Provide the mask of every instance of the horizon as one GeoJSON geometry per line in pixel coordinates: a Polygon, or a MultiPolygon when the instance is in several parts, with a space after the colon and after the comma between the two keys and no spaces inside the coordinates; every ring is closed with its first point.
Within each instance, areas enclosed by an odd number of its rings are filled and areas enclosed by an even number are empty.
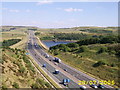
{"type": "MultiPolygon", "coordinates": [[[[24,26],[24,25],[21,25],[21,26],[18,25],[18,26],[17,25],[3,25],[3,26],[0,26],[0,27],[35,27],[35,28],[42,28],[37,26],[24,26]]],[[[115,28],[120,28],[118,26],[78,26],[78,27],[101,27],[101,28],[115,27],[115,28]]],[[[43,29],[58,29],[58,28],[43,28],[43,29]]],[[[67,28],[76,28],[76,27],[65,27],[66,30],[67,28]]],[[[62,28],[59,28],[59,29],[62,29],[62,28]]],[[[63,28],[64,28],[64,27],[63,28]]]]}

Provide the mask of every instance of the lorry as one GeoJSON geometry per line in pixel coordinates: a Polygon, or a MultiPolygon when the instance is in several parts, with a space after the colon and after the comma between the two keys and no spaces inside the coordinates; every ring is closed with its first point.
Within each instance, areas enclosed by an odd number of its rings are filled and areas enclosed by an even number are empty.
{"type": "Polygon", "coordinates": [[[59,70],[55,69],[55,73],[54,71],[55,74],[59,74],[59,70]]]}
{"type": "Polygon", "coordinates": [[[70,79],[63,79],[63,85],[68,86],[68,85],[70,81],[70,79]]]}
{"type": "Polygon", "coordinates": [[[54,60],[55,62],[60,63],[61,61],[59,58],[55,57],[54,60]]]}

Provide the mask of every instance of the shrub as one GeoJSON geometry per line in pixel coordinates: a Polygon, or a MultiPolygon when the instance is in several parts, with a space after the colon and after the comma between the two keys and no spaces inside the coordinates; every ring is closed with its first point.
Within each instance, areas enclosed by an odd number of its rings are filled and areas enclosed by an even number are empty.
{"type": "Polygon", "coordinates": [[[36,89],[40,88],[39,85],[40,84],[35,83],[31,85],[31,88],[36,89]]]}
{"type": "Polygon", "coordinates": [[[45,84],[43,80],[39,78],[35,81],[42,86],[46,85],[45,84]]]}
{"type": "Polygon", "coordinates": [[[25,69],[22,65],[19,70],[20,73],[24,73],[25,71],[25,69]]]}
{"type": "Polygon", "coordinates": [[[49,88],[51,88],[51,85],[47,82],[45,82],[45,85],[49,88]]]}
{"type": "Polygon", "coordinates": [[[97,53],[99,54],[107,51],[107,48],[106,47],[102,47],[102,49],[101,47],[97,53]]]}
{"type": "Polygon", "coordinates": [[[115,67],[115,64],[112,64],[109,66],[114,67],[115,67]]]}
{"type": "Polygon", "coordinates": [[[22,40],[20,39],[10,39],[8,40],[4,40],[2,43],[2,45],[3,47],[10,46],[19,42],[20,41],[22,40]]]}
{"type": "Polygon", "coordinates": [[[13,86],[13,87],[18,89],[19,88],[19,84],[15,82],[14,82],[12,86],[13,86]]]}
{"type": "Polygon", "coordinates": [[[98,63],[93,64],[93,67],[99,67],[97,66],[105,65],[105,62],[101,61],[96,62],[98,63]]]}
{"type": "Polygon", "coordinates": [[[55,50],[54,53],[54,55],[58,55],[59,54],[58,51],[55,50]]]}
{"type": "Polygon", "coordinates": [[[78,51],[78,53],[80,53],[84,52],[88,50],[88,47],[84,46],[81,46],[78,51]]]}
{"type": "Polygon", "coordinates": [[[6,85],[4,84],[3,83],[2,88],[1,90],[8,90],[6,85]]]}
{"type": "Polygon", "coordinates": [[[66,45],[71,48],[76,48],[80,46],[76,43],[70,43],[66,45]]]}

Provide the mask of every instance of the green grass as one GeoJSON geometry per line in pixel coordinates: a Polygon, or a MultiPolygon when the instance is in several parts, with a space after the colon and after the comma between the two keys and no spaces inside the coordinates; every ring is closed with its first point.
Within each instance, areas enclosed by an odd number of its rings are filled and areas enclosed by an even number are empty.
{"type": "Polygon", "coordinates": [[[72,66],[73,67],[78,68],[76,69],[84,71],[101,79],[108,80],[115,80],[117,86],[118,85],[119,87],[118,76],[119,78],[118,71],[119,71],[118,66],[120,63],[119,64],[118,59],[115,55],[107,53],[108,52],[104,52],[100,54],[97,54],[98,50],[102,47],[104,47],[107,45],[102,45],[98,44],[100,45],[96,44],[98,45],[89,45],[85,47],[88,47],[88,50],[84,52],[80,53],[75,52],[77,51],[70,52],[66,52],[58,51],[59,52],[57,56],[56,54],[57,57],[61,58],[61,60],[64,60],[62,61],[72,66]],[[93,67],[94,64],[98,62],[99,61],[101,61],[105,62],[106,65],[102,65],[98,67],[93,67]],[[112,64],[116,65],[113,67],[111,67],[111,63],[112,64]]]}

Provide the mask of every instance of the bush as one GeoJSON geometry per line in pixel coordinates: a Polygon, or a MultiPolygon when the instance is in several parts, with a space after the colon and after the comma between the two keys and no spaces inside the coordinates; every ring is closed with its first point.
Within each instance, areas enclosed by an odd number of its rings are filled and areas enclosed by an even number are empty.
{"type": "Polygon", "coordinates": [[[51,88],[51,85],[47,82],[44,84],[49,88],[51,88]]]}
{"type": "Polygon", "coordinates": [[[76,43],[70,43],[66,45],[71,48],[76,48],[80,46],[76,43]]]}
{"type": "Polygon", "coordinates": [[[115,67],[115,64],[112,64],[109,66],[114,67],[115,67]]]}
{"type": "Polygon", "coordinates": [[[0,90],[8,90],[6,85],[2,85],[2,89],[0,90]]]}
{"type": "Polygon", "coordinates": [[[19,70],[20,73],[24,73],[25,71],[25,69],[22,65],[19,70]]]}
{"type": "Polygon", "coordinates": [[[31,88],[36,89],[40,88],[39,85],[40,84],[35,83],[31,85],[31,88]]]}
{"type": "Polygon", "coordinates": [[[37,83],[42,86],[46,85],[45,84],[43,80],[39,78],[36,80],[36,84],[37,83]]]}
{"type": "Polygon", "coordinates": [[[58,55],[59,54],[58,51],[55,50],[54,53],[54,55],[58,55]]]}
{"type": "Polygon", "coordinates": [[[107,51],[107,48],[106,47],[102,47],[102,49],[101,47],[97,53],[99,54],[107,51]]]}
{"type": "Polygon", "coordinates": [[[120,50],[118,50],[116,54],[116,55],[120,57],[120,50]]]}
{"type": "Polygon", "coordinates": [[[101,61],[99,61],[93,65],[93,67],[97,67],[103,65],[105,65],[105,62],[101,61]]]}
{"type": "Polygon", "coordinates": [[[13,87],[18,89],[19,88],[19,84],[15,82],[14,82],[12,86],[13,86],[13,87]]]}
{"type": "Polygon", "coordinates": [[[80,53],[84,52],[88,50],[88,47],[84,46],[81,46],[78,51],[78,53],[80,53]]]}
{"type": "Polygon", "coordinates": [[[30,64],[32,63],[27,63],[27,65],[25,66],[29,67],[27,68],[33,72],[35,72],[34,67],[30,64]]]}
{"type": "Polygon", "coordinates": [[[20,39],[10,39],[8,40],[4,40],[2,43],[2,45],[3,47],[10,46],[19,42],[20,41],[22,40],[20,39]]]}

